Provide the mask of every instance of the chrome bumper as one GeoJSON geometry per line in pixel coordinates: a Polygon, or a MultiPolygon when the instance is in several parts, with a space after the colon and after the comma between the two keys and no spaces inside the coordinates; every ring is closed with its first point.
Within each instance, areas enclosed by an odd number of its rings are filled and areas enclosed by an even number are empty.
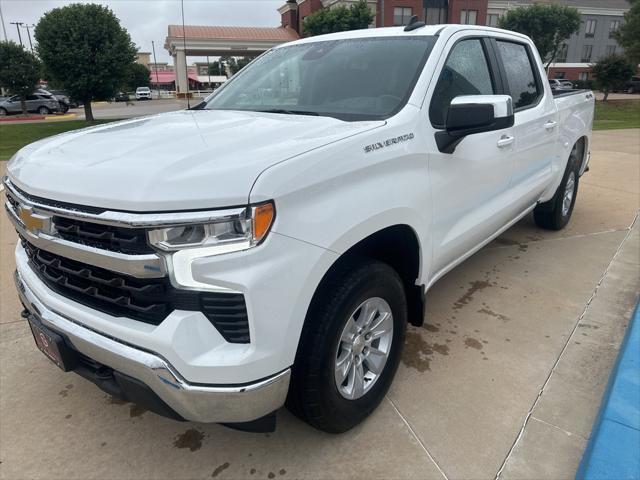
{"type": "Polygon", "coordinates": [[[271,413],[284,405],[288,390],[290,378],[290,369],[254,383],[235,386],[217,386],[197,384],[190,384],[179,375],[173,366],[159,355],[131,346],[87,328],[44,305],[23,280],[18,271],[15,278],[20,298],[27,309],[38,317],[44,325],[65,336],[76,350],[90,358],[115,370],[130,376],[144,383],[159,396],[162,400],[185,420],[208,423],[241,423],[253,421],[271,413]]]}

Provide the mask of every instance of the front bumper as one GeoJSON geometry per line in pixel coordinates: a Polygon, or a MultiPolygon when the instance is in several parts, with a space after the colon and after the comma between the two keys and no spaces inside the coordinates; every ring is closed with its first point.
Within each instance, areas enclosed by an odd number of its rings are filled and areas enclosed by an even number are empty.
{"type": "Polygon", "coordinates": [[[137,348],[104,335],[79,324],[72,319],[48,307],[39,299],[17,271],[15,277],[18,292],[25,308],[34,315],[48,328],[65,337],[74,349],[89,358],[137,380],[147,386],[169,407],[183,419],[196,422],[241,423],[254,421],[272,413],[283,405],[288,391],[290,376],[290,368],[271,377],[247,384],[237,385],[213,385],[188,383],[167,360],[155,353],[137,348]]]}

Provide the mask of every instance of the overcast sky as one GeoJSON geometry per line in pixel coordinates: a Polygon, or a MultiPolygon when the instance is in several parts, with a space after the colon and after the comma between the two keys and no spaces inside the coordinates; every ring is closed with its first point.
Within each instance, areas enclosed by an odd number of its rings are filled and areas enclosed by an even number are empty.
{"type": "MultiPolygon", "coordinates": [[[[93,0],[89,2],[82,0],[69,1],[57,0],[0,0],[0,6],[8,39],[18,42],[18,34],[15,26],[9,22],[23,22],[27,24],[36,24],[41,16],[51,9],[73,3],[97,3],[109,6],[120,20],[122,26],[126,28],[140,51],[151,51],[151,40],[155,42],[157,61],[172,61],[168,53],[163,47],[169,24],[181,24],[180,0],[93,0]]],[[[280,16],[276,9],[283,4],[286,0],[184,0],[185,24],[190,25],[253,26],[274,27],[280,25],[280,16]]],[[[28,47],[27,31],[21,28],[22,42],[28,47]]],[[[0,39],[4,40],[4,32],[0,31],[0,39]]],[[[196,57],[189,57],[189,61],[197,61],[196,57]]]]}

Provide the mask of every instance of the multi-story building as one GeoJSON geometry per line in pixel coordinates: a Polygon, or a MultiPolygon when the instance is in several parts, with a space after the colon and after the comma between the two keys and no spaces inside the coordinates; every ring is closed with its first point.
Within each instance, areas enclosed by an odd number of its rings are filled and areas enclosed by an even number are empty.
{"type": "MultiPolygon", "coordinates": [[[[550,78],[565,78],[571,80],[591,80],[591,65],[603,57],[615,53],[622,53],[622,49],[618,44],[614,35],[624,20],[623,15],[630,7],[629,1],[625,0],[545,0],[545,3],[554,3],[576,7],[582,16],[580,30],[561,46],[554,63],[550,66],[548,74],[550,78]]],[[[531,0],[488,0],[487,25],[497,25],[497,19],[510,9],[535,3],[531,0]]]]}
{"type": "MultiPolygon", "coordinates": [[[[375,16],[372,27],[406,25],[414,14],[428,24],[452,23],[497,26],[499,18],[511,9],[536,3],[554,3],[576,7],[582,15],[582,23],[579,31],[563,44],[554,63],[550,66],[549,75],[554,78],[565,78],[573,80],[589,80],[591,73],[591,65],[604,56],[621,51],[614,37],[615,32],[623,22],[623,15],[629,8],[628,0],[366,0],[375,16]]],[[[320,9],[353,4],[358,0],[287,0],[285,4],[278,9],[282,17],[282,26],[293,28],[299,35],[304,35],[303,23],[306,16],[320,9]]]]}

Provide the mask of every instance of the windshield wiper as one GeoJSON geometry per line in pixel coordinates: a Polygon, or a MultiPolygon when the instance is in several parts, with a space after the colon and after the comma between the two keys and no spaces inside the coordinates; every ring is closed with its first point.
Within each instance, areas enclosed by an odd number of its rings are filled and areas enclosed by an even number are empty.
{"type": "Polygon", "coordinates": [[[256,110],[257,112],[270,113],[282,114],[295,115],[300,115],[319,116],[320,114],[314,111],[295,110],[281,109],[277,109],[273,109],[261,110],[256,110]]]}

